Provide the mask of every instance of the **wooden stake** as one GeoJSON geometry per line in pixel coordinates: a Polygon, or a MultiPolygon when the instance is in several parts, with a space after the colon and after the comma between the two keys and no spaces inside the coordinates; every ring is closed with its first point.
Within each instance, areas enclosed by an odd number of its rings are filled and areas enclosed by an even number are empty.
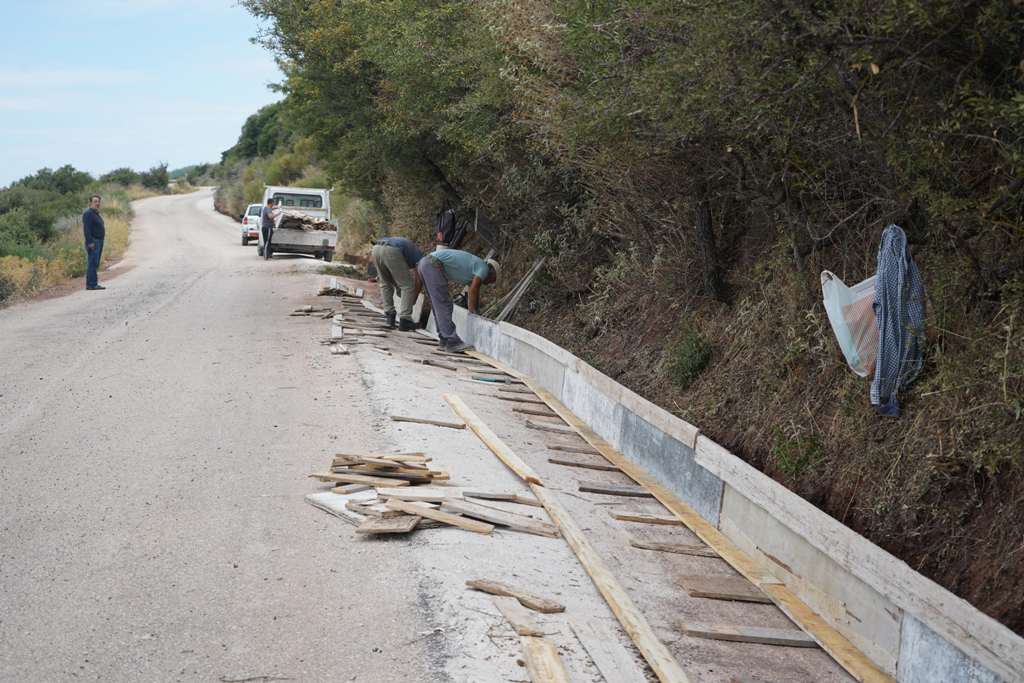
{"type": "Polygon", "coordinates": [[[654,498],[653,494],[642,487],[633,485],[610,485],[593,482],[580,482],[578,491],[587,492],[618,496],[648,498],[654,498]]]}
{"type": "Polygon", "coordinates": [[[795,629],[787,629],[738,626],[716,624],[682,623],[678,627],[684,634],[694,637],[737,642],[756,643],[771,645],[815,648],[819,645],[808,635],[802,631],[795,629]]]}
{"type": "Polygon", "coordinates": [[[636,539],[630,539],[630,545],[634,548],[688,555],[721,559],[718,554],[704,546],[673,543],[643,541],[636,539]]]}
{"type": "Polygon", "coordinates": [[[422,418],[402,416],[395,415],[391,415],[390,420],[397,422],[404,422],[430,425],[455,429],[465,429],[467,424],[441,421],[422,418]]]}
{"type": "Polygon", "coordinates": [[[684,526],[683,522],[674,516],[657,515],[638,512],[634,512],[610,510],[609,515],[616,520],[632,522],[664,525],[675,526],[684,526]]]}
{"type": "Polygon", "coordinates": [[[549,458],[547,462],[554,464],[571,467],[605,471],[620,471],[618,467],[606,463],[591,462],[587,462],[558,458],[549,458]]]}
{"type": "Polygon", "coordinates": [[[470,588],[494,595],[511,597],[516,599],[525,607],[547,614],[564,612],[565,607],[556,601],[543,598],[522,591],[500,582],[483,579],[466,580],[466,585],[470,588]]]}

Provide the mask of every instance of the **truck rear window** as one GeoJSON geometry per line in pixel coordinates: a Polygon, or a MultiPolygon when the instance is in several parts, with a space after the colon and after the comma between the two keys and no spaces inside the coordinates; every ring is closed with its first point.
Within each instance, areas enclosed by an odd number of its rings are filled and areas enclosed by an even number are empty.
{"type": "Polygon", "coordinates": [[[248,215],[253,216],[257,216],[261,214],[261,208],[263,207],[257,205],[249,208],[248,215]]]}
{"type": "Polygon", "coordinates": [[[278,205],[285,207],[300,208],[323,208],[323,197],[319,195],[294,194],[288,193],[275,193],[272,197],[278,205]]]}

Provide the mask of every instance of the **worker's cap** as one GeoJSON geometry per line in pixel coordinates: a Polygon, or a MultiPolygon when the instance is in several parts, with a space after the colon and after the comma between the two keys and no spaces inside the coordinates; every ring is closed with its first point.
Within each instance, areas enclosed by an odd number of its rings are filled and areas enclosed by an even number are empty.
{"type": "Polygon", "coordinates": [[[487,259],[486,262],[493,270],[496,278],[500,275],[500,264],[494,259],[487,259]]]}

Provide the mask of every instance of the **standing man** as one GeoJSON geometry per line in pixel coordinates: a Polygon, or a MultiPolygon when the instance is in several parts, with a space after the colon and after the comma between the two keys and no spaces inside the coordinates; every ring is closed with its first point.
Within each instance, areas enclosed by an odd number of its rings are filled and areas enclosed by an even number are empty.
{"type": "Polygon", "coordinates": [[[261,228],[263,239],[263,254],[265,259],[269,259],[271,254],[270,246],[276,217],[278,212],[274,207],[274,202],[273,198],[268,198],[265,205],[261,211],[261,228]]]}
{"type": "Polygon", "coordinates": [[[98,270],[100,263],[105,235],[105,225],[100,212],[101,196],[93,194],[90,198],[89,206],[83,214],[82,219],[85,246],[87,257],[86,290],[103,290],[106,288],[98,284],[98,270]]]}
{"type": "Polygon", "coordinates": [[[495,283],[501,269],[498,262],[492,259],[484,260],[468,252],[454,249],[446,249],[428,254],[419,261],[417,268],[423,284],[426,288],[434,312],[441,348],[450,352],[461,352],[470,348],[457,334],[452,318],[453,304],[449,295],[448,284],[452,282],[469,286],[468,299],[468,309],[470,313],[477,313],[480,285],[495,283]]]}
{"type": "Polygon", "coordinates": [[[375,241],[372,250],[372,257],[378,272],[381,292],[388,326],[394,329],[396,320],[396,309],[393,301],[396,289],[400,292],[399,331],[412,331],[416,326],[412,319],[413,306],[420,290],[419,277],[416,268],[423,255],[415,243],[403,237],[385,237],[375,241]]]}

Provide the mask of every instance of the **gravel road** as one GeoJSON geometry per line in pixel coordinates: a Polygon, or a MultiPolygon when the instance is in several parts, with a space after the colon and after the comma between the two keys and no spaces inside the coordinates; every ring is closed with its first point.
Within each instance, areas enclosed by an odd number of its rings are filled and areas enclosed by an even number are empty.
{"type": "Polygon", "coordinates": [[[291,680],[430,681],[427,632],[419,586],[405,577],[410,569],[385,543],[351,545],[351,528],[300,501],[314,486],[304,477],[329,459],[339,425],[345,425],[345,446],[381,447],[357,369],[334,366],[317,341],[327,327],[293,323],[286,315],[310,290],[313,259],[281,256],[268,263],[240,243],[237,224],[212,212],[210,191],[138,201],[131,248],[119,276],[107,282],[109,289],[13,306],[0,313],[0,680],[291,680]]]}

